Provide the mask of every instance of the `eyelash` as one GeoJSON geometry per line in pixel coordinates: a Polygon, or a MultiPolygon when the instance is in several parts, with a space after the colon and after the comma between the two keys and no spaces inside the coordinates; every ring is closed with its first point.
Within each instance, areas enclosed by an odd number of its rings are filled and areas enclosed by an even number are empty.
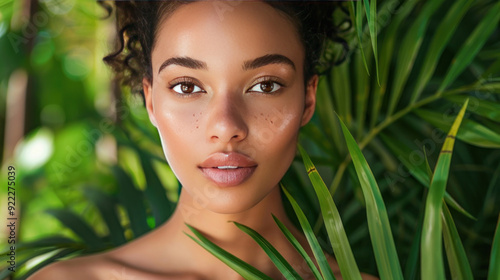
{"type": "Polygon", "coordinates": [[[198,81],[192,78],[188,77],[181,77],[179,78],[174,80],[169,83],[169,89],[175,93],[176,94],[183,97],[188,97],[194,94],[203,93],[207,92],[206,91],[202,89],[201,83],[198,81]],[[200,91],[198,91],[190,93],[181,93],[174,90],[174,88],[178,86],[182,86],[183,85],[189,85],[194,86],[200,88],[200,91]]]}
{"type": "Polygon", "coordinates": [[[274,77],[273,77],[268,76],[257,79],[257,81],[252,84],[247,92],[253,92],[260,93],[264,95],[268,95],[275,94],[283,88],[285,87],[284,83],[281,80],[274,77]],[[276,90],[268,93],[259,91],[251,91],[249,90],[260,84],[264,83],[266,82],[273,82],[271,83],[276,84],[280,87],[276,90]]]}
{"type": "MultiPolygon", "coordinates": [[[[181,77],[174,80],[169,83],[169,89],[179,96],[186,97],[192,96],[194,94],[203,93],[207,92],[202,88],[201,83],[195,79],[188,77],[181,77]],[[174,90],[174,88],[181,85],[188,85],[197,87],[201,90],[195,92],[189,93],[181,93],[174,90]]],[[[266,76],[268,77],[262,77],[256,80],[249,88],[246,92],[251,92],[260,93],[264,95],[268,95],[275,94],[286,86],[278,79],[274,77],[266,76]],[[280,87],[276,90],[268,93],[260,91],[250,91],[253,87],[266,82],[271,82],[278,85],[280,87]]]]}

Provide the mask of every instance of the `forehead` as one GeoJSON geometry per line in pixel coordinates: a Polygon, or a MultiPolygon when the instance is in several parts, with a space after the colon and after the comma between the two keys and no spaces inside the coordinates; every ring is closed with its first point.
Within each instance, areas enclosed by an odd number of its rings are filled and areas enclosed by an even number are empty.
{"type": "Polygon", "coordinates": [[[286,14],[261,1],[242,1],[230,5],[222,1],[201,1],[182,5],[164,19],[159,25],[152,54],[153,72],[157,72],[161,60],[167,59],[174,56],[186,56],[205,61],[209,67],[217,65],[224,61],[230,61],[236,63],[268,54],[279,54],[287,56],[294,61],[298,69],[302,68],[304,52],[300,37],[295,26],[286,14]]]}

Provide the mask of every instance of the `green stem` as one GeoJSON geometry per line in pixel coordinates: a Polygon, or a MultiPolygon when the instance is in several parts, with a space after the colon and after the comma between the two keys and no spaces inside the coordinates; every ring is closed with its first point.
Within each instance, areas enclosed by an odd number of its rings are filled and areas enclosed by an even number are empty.
{"type": "MultiPolygon", "coordinates": [[[[418,102],[409,105],[403,109],[399,111],[393,115],[387,118],[372,129],[369,134],[360,141],[359,146],[362,151],[383,129],[384,129],[407,114],[413,110],[428,104],[434,101],[443,97],[461,93],[468,91],[477,87],[477,83],[462,87],[447,91],[434,93],[435,94],[423,99],[418,102]]],[[[336,173],[332,184],[330,188],[330,193],[333,195],[341,181],[346,169],[351,160],[349,153],[344,160],[340,165],[336,173]]],[[[318,228],[318,222],[315,226],[315,232],[318,228]]]]}

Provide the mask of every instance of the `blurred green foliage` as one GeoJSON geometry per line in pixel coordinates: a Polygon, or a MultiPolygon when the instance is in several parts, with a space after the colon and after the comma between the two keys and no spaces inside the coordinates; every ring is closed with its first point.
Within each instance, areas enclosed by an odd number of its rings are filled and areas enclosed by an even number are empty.
{"type": "MultiPolygon", "coordinates": [[[[447,131],[465,98],[471,98],[455,147],[446,194],[476,219],[471,219],[456,209],[451,211],[476,278],[486,278],[493,236],[500,209],[500,109],[500,29],[494,19],[484,20],[489,11],[499,5],[496,1],[409,1],[387,0],[377,2],[376,29],[370,27],[363,18],[354,16],[366,12],[360,2],[346,3],[354,24],[338,22],[346,26],[342,35],[351,47],[346,61],[322,77],[318,93],[318,108],[312,122],[303,129],[300,139],[330,189],[338,208],[355,258],[362,271],[377,273],[368,231],[363,195],[335,116],[336,111],[357,140],[376,178],[384,199],[401,264],[408,279],[418,277],[411,263],[418,251],[425,198],[430,179],[427,173],[425,157],[434,167],[447,131]],[[378,53],[374,56],[372,39],[378,33],[378,53]],[[378,57],[378,74],[374,65],[378,57]]],[[[18,240],[25,242],[44,240],[30,245],[40,249],[19,249],[18,260],[22,261],[44,252],[58,252],[46,261],[59,257],[92,252],[116,246],[143,234],[167,219],[178,197],[179,185],[164,159],[155,128],[150,124],[141,99],[120,88],[101,59],[113,48],[114,22],[104,9],[93,1],[55,0],[33,1],[0,0],[0,142],[5,149],[15,149],[13,157],[4,156],[10,151],[2,150],[2,171],[8,163],[17,167],[17,200],[20,206],[18,240]],[[23,138],[13,147],[6,147],[7,95],[15,85],[12,78],[15,71],[25,71],[28,77],[24,123],[10,121],[22,128],[23,138]],[[84,224],[93,225],[89,233],[84,224]],[[80,222],[68,212],[82,218],[80,222]]],[[[322,247],[328,248],[328,238],[319,218],[319,206],[301,160],[296,160],[282,181],[301,207],[316,232],[322,247]]],[[[20,267],[20,276],[35,265],[39,260],[20,267]]],[[[329,51],[337,54],[338,45],[331,45],[329,51]]],[[[0,192],[3,209],[6,193],[0,192]]],[[[7,233],[0,231],[0,241],[7,233]]]]}

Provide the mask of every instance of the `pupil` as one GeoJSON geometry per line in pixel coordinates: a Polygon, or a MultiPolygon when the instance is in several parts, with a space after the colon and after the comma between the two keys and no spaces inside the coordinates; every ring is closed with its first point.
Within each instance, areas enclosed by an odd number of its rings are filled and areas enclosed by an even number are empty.
{"type": "Polygon", "coordinates": [[[182,92],[187,93],[192,93],[194,89],[194,85],[190,84],[185,84],[187,83],[183,84],[182,83],[181,88],[182,92]]]}
{"type": "Polygon", "coordinates": [[[273,90],[273,86],[274,87],[272,82],[264,82],[262,83],[261,83],[260,87],[263,92],[271,92],[273,90]]]}

